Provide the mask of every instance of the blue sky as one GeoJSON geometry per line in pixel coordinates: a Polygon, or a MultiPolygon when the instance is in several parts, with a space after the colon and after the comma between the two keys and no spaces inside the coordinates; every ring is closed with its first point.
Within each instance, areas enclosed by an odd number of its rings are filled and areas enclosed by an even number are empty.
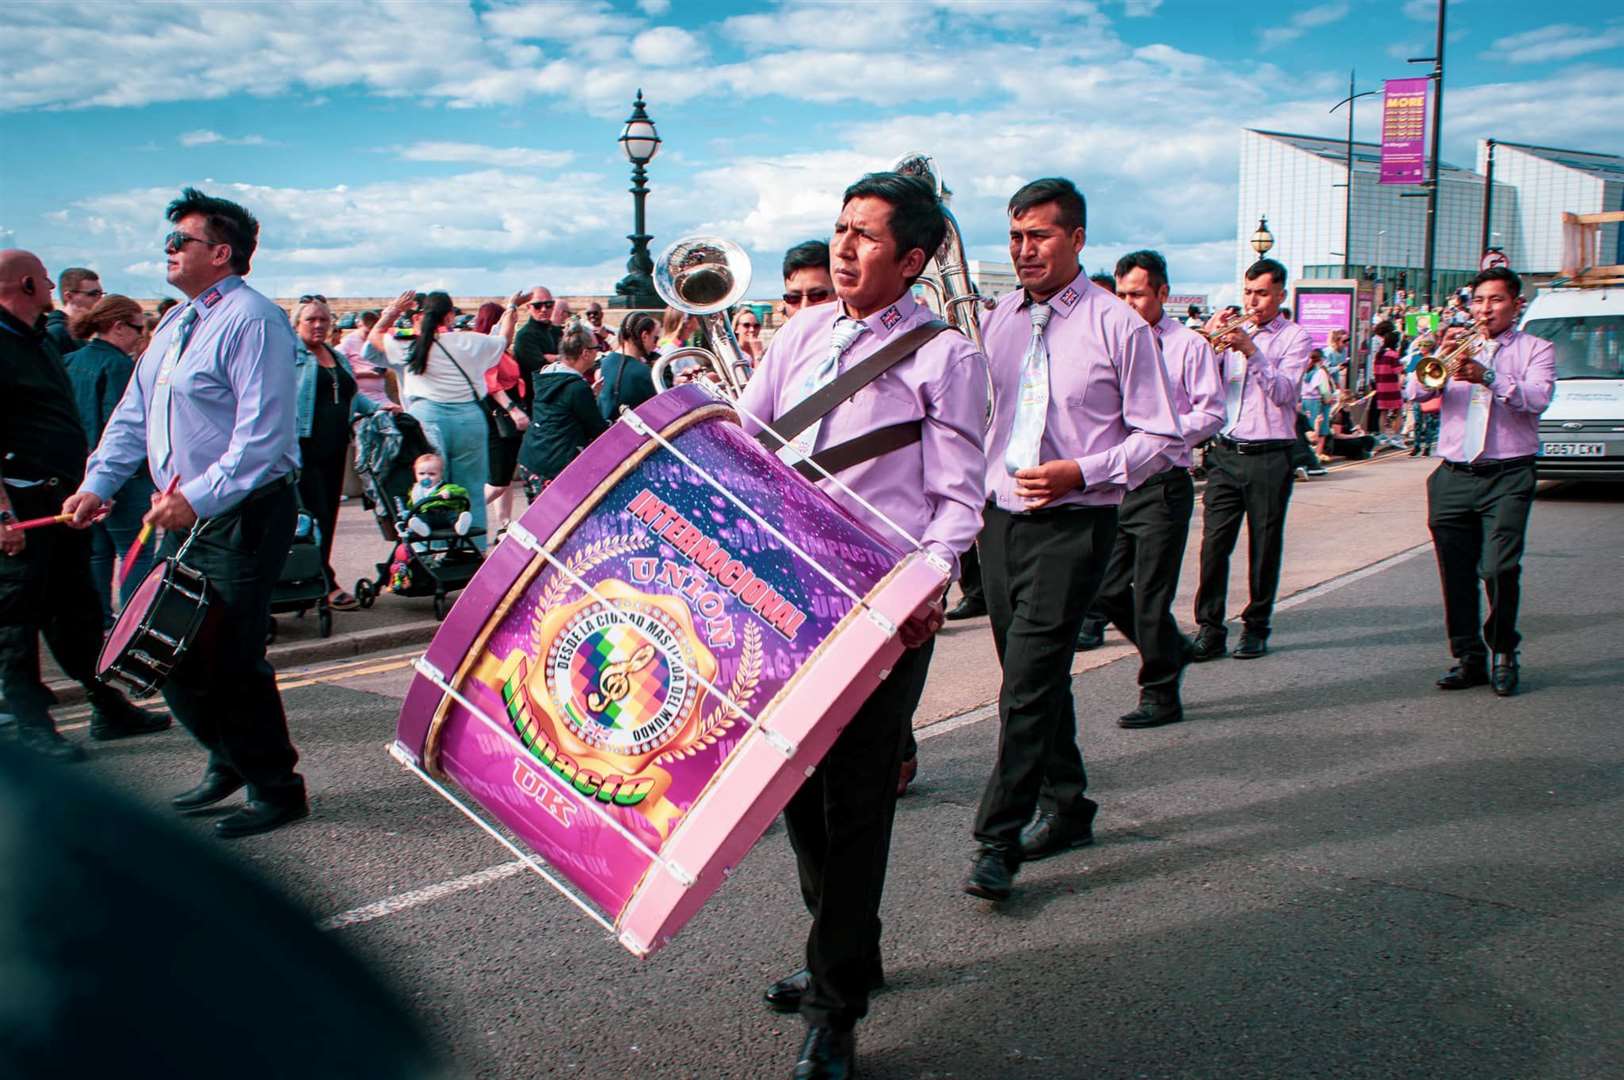
{"type": "MultiPolygon", "coordinates": [[[[627,168],[614,139],[640,86],[665,143],[651,168],[650,227],[656,246],[698,230],[741,241],[757,265],[752,295],[773,296],[783,248],[830,230],[844,184],[915,149],[936,156],[974,258],[1005,260],[1003,203],[1023,180],[1054,173],[1074,178],[1091,202],[1086,264],[1097,267],[1136,247],[1155,246],[1168,255],[1176,292],[1232,290],[1238,134],[1244,126],[1340,136],[1345,121],[1328,113],[1356,67],[1361,90],[1426,69],[1403,61],[1432,49],[1434,0],[1351,0],[1247,7],[1171,0],[873,0],[866,2],[623,0],[327,0],[257,3],[24,2],[8,6],[11,52],[0,76],[0,245],[35,249],[53,270],[78,263],[99,269],[108,288],[147,298],[162,293],[162,206],[186,183],[243,201],[264,223],[253,281],[270,294],[387,295],[407,287],[443,287],[460,294],[499,293],[541,282],[565,293],[607,291],[624,271],[630,218],[627,168]]],[[[1496,0],[1451,0],[1443,157],[1470,166],[1479,137],[1624,153],[1624,20],[1615,4],[1575,0],[1548,9],[1496,0]]],[[[1360,110],[1359,137],[1374,138],[1377,109],[1360,110]]]]}

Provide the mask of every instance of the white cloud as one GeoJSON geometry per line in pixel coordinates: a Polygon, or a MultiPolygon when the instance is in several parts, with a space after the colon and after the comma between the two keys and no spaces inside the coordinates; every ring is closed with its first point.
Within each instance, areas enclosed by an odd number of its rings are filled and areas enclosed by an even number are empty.
{"type": "Polygon", "coordinates": [[[184,133],[178,137],[178,142],[184,147],[190,148],[207,145],[240,146],[258,146],[271,145],[264,137],[259,135],[251,135],[234,138],[224,136],[212,130],[201,129],[184,133]]]}
{"type": "Polygon", "coordinates": [[[647,15],[654,17],[659,17],[668,13],[671,6],[670,0],[638,0],[637,6],[647,15]]]}
{"type": "Polygon", "coordinates": [[[707,50],[703,43],[688,31],[676,27],[662,26],[642,32],[634,38],[631,46],[632,56],[638,63],[658,67],[686,64],[694,64],[704,59],[707,50]]]}
{"type": "Polygon", "coordinates": [[[500,148],[468,143],[441,141],[423,141],[395,150],[395,155],[404,160],[430,162],[463,163],[520,168],[555,168],[569,163],[576,155],[571,151],[549,151],[518,147],[500,148]]]}
{"type": "Polygon", "coordinates": [[[1291,42],[1303,36],[1308,30],[1336,22],[1344,18],[1348,13],[1350,5],[1346,0],[1333,0],[1333,2],[1323,4],[1298,12],[1283,25],[1264,29],[1259,36],[1260,46],[1266,50],[1291,42]]]}
{"type": "Polygon", "coordinates": [[[1607,27],[1585,27],[1569,24],[1557,24],[1500,38],[1484,53],[1484,57],[1501,62],[1528,63],[1570,59],[1596,52],[1624,46],[1624,25],[1614,24],[1607,27]]]}
{"type": "Polygon", "coordinates": [[[1124,16],[1131,18],[1138,18],[1154,16],[1164,0],[1124,0],[1124,16]]]}

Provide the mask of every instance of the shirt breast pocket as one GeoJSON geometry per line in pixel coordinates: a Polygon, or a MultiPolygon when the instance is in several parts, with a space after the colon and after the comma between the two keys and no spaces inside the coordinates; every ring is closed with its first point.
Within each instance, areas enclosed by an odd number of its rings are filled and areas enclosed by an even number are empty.
{"type": "Polygon", "coordinates": [[[210,364],[198,362],[189,363],[182,362],[173,374],[173,394],[193,404],[204,407],[233,403],[232,389],[221,373],[210,364]]]}
{"type": "Polygon", "coordinates": [[[863,431],[924,418],[923,406],[913,390],[901,381],[886,374],[880,377],[858,391],[844,406],[844,410],[853,422],[853,426],[863,431]]]}

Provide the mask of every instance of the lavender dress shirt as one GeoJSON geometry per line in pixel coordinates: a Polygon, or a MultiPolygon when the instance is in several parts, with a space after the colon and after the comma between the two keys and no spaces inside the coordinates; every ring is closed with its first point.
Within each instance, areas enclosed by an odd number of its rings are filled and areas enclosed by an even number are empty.
{"type": "MultiPolygon", "coordinates": [[[[1300,401],[1301,383],[1314,346],[1308,331],[1279,314],[1252,336],[1258,354],[1247,360],[1239,414],[1235,426],[1224,434],[1237,441],[1264,441],[1295,440],[1297,434],[1296,421],[1300,401]]],[[[1223,379],[1227,381],[1235,365],[1245,359],[1238,351],[1227,351],[1222,355],[1223,379]]]]}
{"type": "MultiPolygon", "coordinates": [[[[1040,463],[1069,458],[1079,463],[1085,484],[1047,505],[1118,506],[1126,492],[1163,469],[1183,445],[1173,392],[1152,330],[1136,312],[1080,274],[1048,301],[1053,313],[1043,333],[1049,359],[1049,402],[1039,456],[1040,463]]],[[[1026,291],[1019,288],[1004,296],[982,325],[995,391],[993,425],[988,435],[985,495],[1003,509],[1018,513],[1028,509],[1015,494],[1015,482],[1004,467],[1004,454],[1014,425],[1022,360],[1033,335],[1026,291]]]]}
{"type": "MultiPolygon", "coordinates": [[[[1539,444],[1539,418],[1551,402],[1555,383],[1555,352],[1553,343],[1511,328],[1494,339],[1501,345],[1488,365],[1495,373],[1484,445],[1477,463],[1536,455],[1539,444]]],[[[1437,451],[1443,459],[1465,464],[1464,437],[1473,384],[1450,380],[1442,391],[1424,388],[1413,372],[1407,378],[1403,393],[1407,401],[1423,401],[1443,393],[1437,451]]]]}
{"type": "Polygon", "coordinates": [[[1226,400],[1217,357],[1205,338],[1164,313],[1163,318],[1153,327],[1161,346],[1162,361],[1166,369],[1183,437],[1182,443],[1165,458],[1168,467],[1188,468],[1192,462],[1191,450],[1220,431],[1226,419],[1226,400]]]}
{"type": "Polygon", "coordinates": [[[185,304],[174,307],[159,325],[88,463],[83,489],[108,501],[145,460],[160,491],[178,474],[181,478],[179,489],[200,519],[230,510],[257,487],[297,470],[295,337],[286,312],[233,275],[207,288],[189,303],[199,312],[185,349],[170,376],[174,380],[167,417],[148,411],[154,382],[185,304]],[[166,463],[149,456],[148,425],[167,424],[171,454],[166,463]]]}
{"type": "MultiPolygon", "coordinates": [[[[884,427],[911,420],[922,420],[922,440],[841,472],[838,478],[945,560],[957,575],[957,555],[970,547],[981,526],[984,418],[987,410],[986,362],[971,342],[956,332],[946,331],[882,375],[822,419],[813,449],[817,452],[884,427]]],[[[802,400],[807,376],[827,359],[832,326],[845,309],[840,302],[805,309],[776,333],[739,400],[742,425],[753,434],[761,429],[752,416],[770,425],[802,400]]],[[[851,368],[901,334],[933,319],[933,313],[908,295],[864,320],[871,329],[856,339],[840,359],[840,371],[851,368]]],[[[884,541],[904,550],[907,545],[895,531],[827,481],[818,482],[834,499],[884,541]]]]}

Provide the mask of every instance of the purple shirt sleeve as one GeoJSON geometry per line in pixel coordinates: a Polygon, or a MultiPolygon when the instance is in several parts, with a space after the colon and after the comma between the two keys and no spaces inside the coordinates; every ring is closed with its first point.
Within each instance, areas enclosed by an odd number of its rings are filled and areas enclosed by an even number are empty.
{"type": "Polygon", "coordinates": [[[1173,394],[1150,326],[1142,323],[1128,333],[1115,360],[1121,395],[1121,420],[1127,430],[1124,439],[1102,450],[1077,459],[1086,488],[1111,483],[1131,490],[1166,465],[1162,457],[1182,444],[1182,435],[1172,402],[1173,394]]]}

